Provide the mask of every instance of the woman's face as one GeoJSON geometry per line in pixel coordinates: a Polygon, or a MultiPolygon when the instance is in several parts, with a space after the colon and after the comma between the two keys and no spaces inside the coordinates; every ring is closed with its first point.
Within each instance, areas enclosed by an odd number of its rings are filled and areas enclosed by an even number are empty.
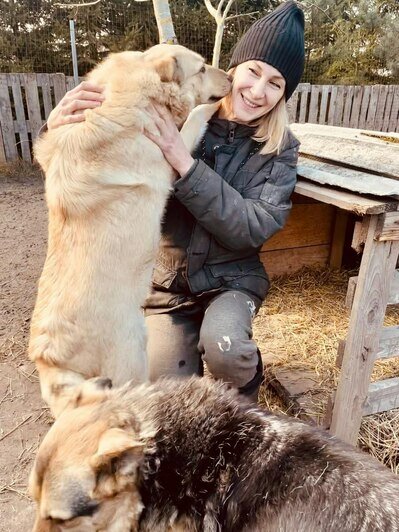
{"type": "Polygon", "coordinates": [[[270,65],[261,61],[255,60],[251,60],[240,64],[236,67],[231,96],[232,100],[232,115],[228,119],[243,123],[249,123],[259,118],[272,110],[279,101],[284,95],[286,82],[278,70],[270,65]]]}

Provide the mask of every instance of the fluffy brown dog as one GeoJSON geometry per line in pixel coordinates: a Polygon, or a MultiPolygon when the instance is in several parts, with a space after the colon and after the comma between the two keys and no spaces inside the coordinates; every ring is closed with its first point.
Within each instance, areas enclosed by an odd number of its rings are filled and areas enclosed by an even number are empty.
{"type": "Polygon", "coordinates": [[[35,532],[93,531],[144,532],[184,531],[189,532],[322,532],[399,531],[399,479],[369,456],[339,442],[326,433],[289,418],[279,417],[239,402],[234,392],[205,379],[192,379],[186,381],[166,380],[132,389],[127,384],[121,389],[81,393],[76,399],[76,407],[65,410],[50,430],[40,447],[30,481],[30,490],[38,505],[35,532]]]}
{"type": "MultiPolygon", "coordinates": [[[[49,214],[48,253],[39,284],[37,300],[32,319],[29,352],[38,369],[42,395],[56,417],[60,413],[69,399],[73,387],[92,377],[108,376],[116,386],[133,379],[137,383],[147,379],[145,326],[141,309],[147,294],[159,239],[161,218],[171,185],[172,171],[159,148],[143,134],[144,127],[151,131],[154,125],[146,109],[152,101],[165,106],[171,111],[177,125],[181,126],[195,105],[216,101],[228,93],[231,85],[228,75],[222,71],[205,65],[201,56],[181,46],[158,45],[145,52],[125,52],[111,55],[89,75],[88,79],[104,87],[105,102],[99,108],[85,112],[85,122],[64,126],[47,132],[36,143],[35,154],[46,174],[46,196],[49,214]]],[[[200,132],[196,123],[185,128],[183,134],[188,147],[192,148],[200,132]]]]}

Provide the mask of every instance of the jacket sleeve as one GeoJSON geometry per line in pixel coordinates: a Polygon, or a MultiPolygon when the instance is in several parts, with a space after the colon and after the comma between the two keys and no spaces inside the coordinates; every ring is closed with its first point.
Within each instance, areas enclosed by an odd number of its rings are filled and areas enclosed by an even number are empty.
{"type": "Polygon", "coordinates": [[[282,228],[288,217],[291,207],[290,197],[296,184],[296,169],[298,154],[298,146],[293,146],[267,161],[259,171],[249,176],[248,182],[242,193],[238,192],[221,177],[201,160],[196,161],[189,173],[175,182],[175,195],[205,229],[213,235],[221,245],[232,250],[257,249],[276,232],[282,228]]]}

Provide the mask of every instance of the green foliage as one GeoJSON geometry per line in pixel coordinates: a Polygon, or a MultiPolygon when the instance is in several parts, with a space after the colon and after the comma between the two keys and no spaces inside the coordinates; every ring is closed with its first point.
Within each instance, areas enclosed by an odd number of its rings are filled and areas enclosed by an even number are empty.
{"type": "MultiPolygon", "coordinates": [[[[57,7],[55,0],[0,0],[0,72],[61,72],[72,74],[69,26],[70,16],[75,20],[76,42],[80,75],[84,74],[109,52],[130,49],[143,50],[158,42],[158,34],[151,0],[140,2],[132,0],[103,0],[97,5],[69,9],[57,7]]],[[[399,0],[301,0],[305,12],[307,61],[303,81],[315,83],[342,83],[347,84],[394,83],[399,81],[399,0]]],[[[212,57],[216,23],[205,7],[203,0],[169,0],[175,29],[179,42],[199,52],[210,62],[212,57]]],[[[222,44],[220,64],[223,69],[227,67],[232,48],[251,23],[276,7],[281,0],[235,0],[228,15],[235,16],[226,22],[222,44]]],[[[211,0],[216,7],[218,0],[211,0]]]]}

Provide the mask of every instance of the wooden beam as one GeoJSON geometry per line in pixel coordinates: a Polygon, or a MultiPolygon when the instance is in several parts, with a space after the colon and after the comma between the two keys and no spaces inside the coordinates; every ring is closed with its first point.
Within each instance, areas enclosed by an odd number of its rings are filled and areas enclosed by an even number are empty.
{"type": "MultiPolygon", "coordinates": [[[[378,349],[375,355],[375,360],[381,359],[385,359],[399,356],[399,325],[397,326],[383,327],[380,336],[378,349]]],[[[346,343],[345,340],[339,340],[338,350],[337,351],[336,366],[341,368],[346,343]]]]}
{"type": "Polygon", "coordinates": [[[296,272],[306,266],[310,267],[321,266],[326,266],[328,262],[330,246],[328,243],[323,245],[311,246],[262,252],[259,254],[260,258],[266,269],[270,277],[286,274],[290,274],[296,272]]]}
{"type": "Polygon", "coordinates": [[[381,231],[377,237],[379,241],[392,240],[399,240],[399,212],[391,212],[385,214],[383,224],[381,231]]]}
{"type": "MultiPolygon", "coordinates": [[[[395,270],[393,275],[388,296],[387,305],[392,305],[399,304],[399,270],[395,270]]],[[[351,308],[353,303],[354,298],[358,281],[358,276],[354,276],[349,278],[345,304],[347,308],[351,308]]]]}
{"type": "Polygon", "coordinates": [[[299,180],[295,188],[295,192],[304,196],[310,197],[319,201],[330,204],[345,210],[353,212],[360,215],[373,214],[378,214],[391,211],[396,211],[399,203],[395,200],[387,200],[381,201],[357,195],[349,192],[338,190],[301,180],[299,180]]]}
{"type": "Polygon", "coordinates": [[[392,278],[399,252],[399,242],[386,241],[380,242],[375,240],[377,229],[381,220],[381,216],[374,216],[371,220],[363,254],[358,279],[349,325],[347,338],[333,412],[331,427],[331,432],[343,440],[353,444],[356,444],[365,402],[368,392],[370,380],[375,358],[379,345],[379,336],[383,323],[392,278]]]}
{"type": "Polygon", "coordinates": [[[368,415],[375,414],[394,409],[399,407],[399,378],[390,378],[370,384],[367,398],[363,407],[363,415],[368,415]]]}
{"type": "Polygon", "coordinates": [[[357,253],[361,253],[363,249],[367,236],[368,229],[370,221],[370,216],[364,216],[361,221],[355,222],[352,239],[351,246],[357,253]]]}

